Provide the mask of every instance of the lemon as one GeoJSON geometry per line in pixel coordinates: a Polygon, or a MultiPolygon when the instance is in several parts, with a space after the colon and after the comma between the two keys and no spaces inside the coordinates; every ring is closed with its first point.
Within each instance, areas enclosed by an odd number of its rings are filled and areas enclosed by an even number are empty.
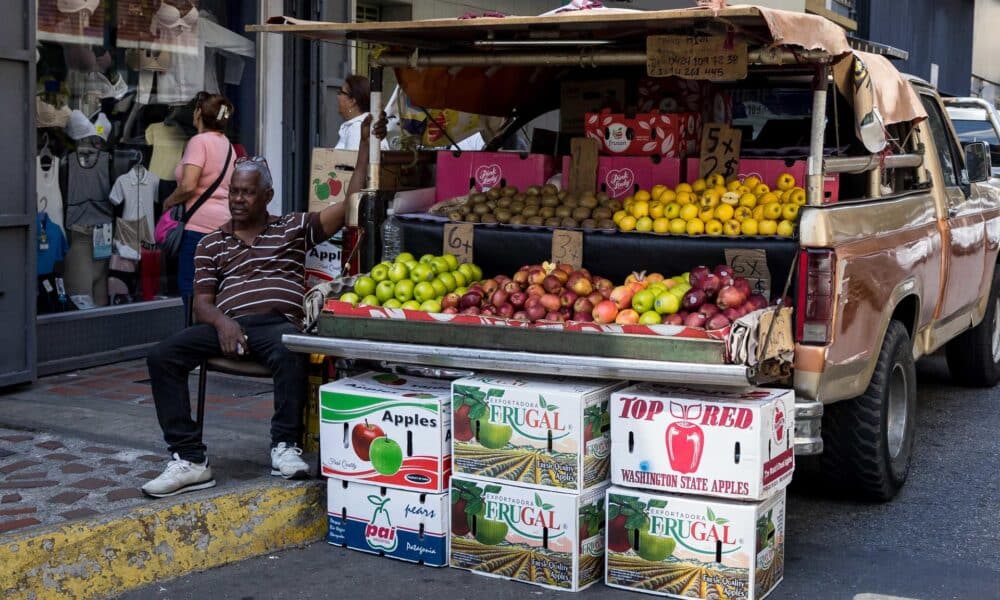
{"type": "Polygon", "coordinates": [[[723,230],[723,224],[720,220],[716,219],[711,219],[705,223],[705,231],[708,235],[713,236],[718,236],[722,234],[723,230]]]}
{"type": "Polygon", "coordinates": [[[778,225],[777,221],[769,219],[766,219],[758,221],[758,234],[763,235],[771,236],[776,234],[778,225]]]}
{"type": "Polygon", "coordinates": [[[679,214],[682,207],[679,203],[675,202],[671,202],[664,207],[664,212],[663,216],[668,219],[673,219],[679,217],[679,214]]]}
{"type": "Polygon", "coordinates": [[[618,223],[619,229],[622,231],[632,231],[636,226],[637,222],[636,218],[630,215],[627,215],[622,217],[618,223]]]}
{"type": "Polygon", "coordinates": [[[697,193],[703,192],[706,189],[707,185],[705,180],[699,178],[694,181],[691,186],[693,191],[697,193]]]}
{"type": "Polygon", "coordinates": [[[664,217],[660,217],[653,220],[652,226],[652,230],[657,233],[665,233],[669,232],[670,224],[670,220],[664,217]]]}
{"type": "Polygon", "coordinates": [[[649,214],[649,205],[647,201],[641,200],[637,200],[631,207],[630,214],[637,219],[648,216],[649,214]]]}
{"type": "Polygon", "coordinates": [[[685,234],[687,226],[687,222],[683,219],[679,218],[675,218],[670,221],[669,226],[669,232],[673,234],[685,234]]]}
{"type": "Polygon", "coordinates": [[[777,235],[785,237],[791,237],[794,233],[794,224],[790,221],[786,220],[782,220],[777,227],[777,235]]]}
{"type": "Polygon", "coordinates": [[[612,219],[616,225],[621,221],[621,219],[627,215],[627,212],[624,210],[617,210],[613,215],[612,219]]]}
{"type": "Polygon", "coordinates": [[[748,219],[744,219],[741,223],[741,234],[749,236],[753,236],[758,234],[758,222],[754,219],[750,218],[748,219]]]}
{"type": "Polygon", "coordinates": [[[692,235],[696,235],[705,233],[705,224],[700,218],[696,218],[687,222],[686,226],[686,230],[687,234],[692,235]]]}
{"type": "Polygon", "coordinates": [[[687,192],[689,193],[693,191],[693,189],[691,185],[685,182],[685,183],[679,183],[675,189],[677,193],[683,192],[687,192]]]}
{"type": "Polygon", "coordinates": [[[686,204],[681,207],[679,217],[683,220],[688,221],[697,217],[699,213],[699,207],[694,204],[686,204]]]}
{"type": "Polygon", "coordinates": [[[750,193],[745,193],[740,196],[739,201],[740,205],[751,209],[757,205],[757,198],[754,194],[750,193]]]}
{"type": "Polygon", "coordinates": [[[654,201],[649,204],[649,216],[655,219],[664,216],[664,205],[658,201],[654,201]]]}
{"type": "Polygon", "coordinates": [[[722,204],[714,208],[714,217],[720,221],[724,222],[732,219],[735,211],[734,207],[728,204],[722,204]]]}
{"type": "Polygon", "coordinates": [[[635,192],[634,196],[635,202],[646,202],[648,203],[651,199],[651,195],[648,191],[640,189],[639,191],[635,192]]]}
{"type": "Polygon", "coordinates": [[[653,225],[653,220],[647,216],[643,216],[636,220],[635,226],[635,230],[639,232],[651,232],[653,225]]]}

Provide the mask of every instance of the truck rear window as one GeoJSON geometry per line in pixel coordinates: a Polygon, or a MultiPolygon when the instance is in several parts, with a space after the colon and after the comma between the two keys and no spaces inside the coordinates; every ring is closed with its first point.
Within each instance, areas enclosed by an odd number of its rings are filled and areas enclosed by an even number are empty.
{"type": "Polygon", "coordinates": [[[978,141],[986,142],[992,146],[1000,145],[1000,140],[991,125],[990,121],[980,120],[952,120],[957,134],[963,143],[980,142],[978,141]]]}

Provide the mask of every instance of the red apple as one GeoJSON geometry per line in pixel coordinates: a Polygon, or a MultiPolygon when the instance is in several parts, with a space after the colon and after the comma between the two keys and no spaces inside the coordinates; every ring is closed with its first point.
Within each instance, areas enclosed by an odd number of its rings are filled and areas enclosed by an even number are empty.
{"type": "Polygon", "coordinates": [[[549,274],[559,280],[560,284],[563,285],[568,281],[569,274],[565,271],[561,269],[557,269],[553,271],[549,274]]]}
{"type": "Polygon", "coordinates": [[[692,287],[700,289],[702,287],[701,284],[705,276],[711,273],[711,270],[706,266],[700,265],[691,269],[689,273],[689,282],[692,287]]]}
{"type": "Polygon", "coordinates": [[[601,277],[594,277],[591,279],[593,287],[603,292],[606,290],[609,292],[615,287],[612,281],[608,279],[601,277]]]}
{"type": "Polygon", "coordinates": [[[498,315],[505,318],[511,318],[515,311],[513,305],[509,303],[504,303],[498,307],[497,312],[498,315]]]}
{"type": "Polygon", "coordinates": [[[526,304],[525,312],[530,321],[536,321],[543,318],[547,312],[543,306],[539,302],[531,306],[527,306],[527,302],[526,304]]]}
{"type": "Polygon", "coordinates": [[[751,296],[751,288],[748,280],[742,277],[734,277],[732,285],[743,291],[746,296],[751,296]]]}
{"type": "Polygon", "coordinates": [[[622,310],[630,307],[634,291],[628,287],[623,285],[614,288],[611,292],[609,298],[619,310],[622,310]]]}
{"type": "Polygon", "coordinates": [[[765,308],[768,306],[768,302],[766,298],[762,295],[758,294],[753,294],[748,297],[747,302],[753,305],[753,310],[757,310],[765,308]]]}
{"type": "Polygon", "coordinates": [[[685,293],[682,299],[682,307],[688,311],[695,311],[706,302],[706,294],[703,290],[694,288],[685,293]]]}
{"type": "Polygon", "coordinates": [[[510,293],[508,300],[516,309],[523,307],[528,297],[526,293],[519,291],[510,293]]]}
{"type": "Polygon", "coordinates": [[[698,312],[703,313],[708,319],[715,315],[721,312],[719,307],[710,303],[706,303],[699,307],[698,312]]]}
{"type": "Polygon", "coordinates": [[[557,270],[564,272],[568,275],[574,271],[574,267],[570,264],[566,263],[559,263],[557,266],[557,270]]]}
{"type": "Polygon", "coordinates": [[[577,299],[574,303],[573,308],[575,312],[584,312],[588,314],[588,315],[592,313],[594,305],[588,297],[582,297],[577,299]]]}
{"type": "Polygon", "coordinates": [[[703,328],[707,320],[707,318],[701,313],[693,312],[686,317],[684,321],[684,325],[688,327],[692,327],[703,328]]]}
{"type": "Polygon", "coordinates": [[[457,293],[451,292],[442,297],[441,304],[443,309],[452,308],[457,308],[460,304],[462,297],[457,294],[457,293]]]}
{"type": "Polygon", "coordinates": [[[471,306],[467,308],[461,310],[461,314],[471,316],[476,316],[480,315],[480,310],[478,306],[471,306]]]}
{"type": "Polygon", "coordinates": [[[578,298],[578,295],[574,292],[570,290],[564,290],[560,295],[561,307],[572,307],[578,298]]]}
{"type": "Polygon", "coordinates": [[[734,307],[730,307],[722,311],[722,314],[728,318],[731,322],[736,320],[743,316],[742,311],[738,308],[734,307]]]}
{"type": "Polygon", "coordinates": [[[745,293],[734,285],[724,287],[719,291],[716,302],[717,306],[722,309],[740,306],[747,301],[747,297],[745,293]]]}
{"type": "Polygon", "coordinates": [[[352,446],[358,457],[365,461],[370,461],[369,451],[371,444],[374,440],[380,437],[384,437],[385,433],[378,425],[370,424],[365,419],[364,423],[360,423],[354,426],[352,430],[352,446]]]}
{"type": "Polygon", "coordinates": [[[572,318],[573,321],[584,322],[592,322],[594,319],[591,311],[575,311],[572,318]]]}
{"type": "Polygon", "coordinates": [[[724,314],[716,314],[707,321],[705,327],[709,330],[713,330],[722,329],[729,326],[731,324],[730,320],[724,314]]]}
{"type": "Polygon", "coordinates": [[[532,284],[528,286],[526,292],[530,298],[532,296],[536,297],[540,297],[546,293],[545,289],[539,284],[532,284]]]}
{"type": "Polygon", "coordinates": [[[713,269],[713,273],[717,276],[723,279],[727,278],[731,278],[735,277],[732,267],[726,264],[720,264],[713,269]]]}
{"type": "Polygon", "coordinates": [[[541,296],[540,301],[541,305],[548,311],[557,311],[562,305],[559,296],[551,293],[548,293],[541,296]]]}
{"type": "Polygon", "coordinates": [[[454,306],[448,306],[450,307],[443,308],[442,311],[443,314],[458,314],[459,312],[458,308],[454,306]]]}
{"type": "Polygon", "coordinates": [[[521,291],[521,286],[516,282],[512,280],[507,280],[509,281],[505,281],[501,289],[509,294],[521,291]]]}
{"type": "Polygon", "coordinates": [[[538,284],[540,285],[547,275],[543,269],[539,266],[534,266],[529,271],[528,284],[538,284]]]}
{"type": "Polygon", "coordinates": [[[485,316],[496,316],[496,308],[492,305],[487,305],[480,310],[480,315],[485,316]]]}
{"type": "Polygon", "coordinates": [[[495,291],[499,288],[499,284],[495,280],[491,279],[487,279],[480,283],[483,291],[484,296],[489,297],[495,291]]]}
{"type": "Polygon", "coordinates": [[[518,270],[514,275],[512,280],[521,286],[526,286],[528,283],[529,271],[529,267],[525,266],[518,270]]]}
{"type": "Polygon", "coordinates": [[[528,321],[530,320],[525,310],[519,310],[513,313],[511,318],[515,320],[524,321],[528,321]]]}
{"type": "Polygon", "coordinates": [[[708,299],[714,299],[722,286],[722,280],[717,276],[711,273],[705,275],[701,283],[701,288],[705,293],[708,299]]]}
{"type": "Polygon", "coordinates": [[[542,283],[542,285],[546,292],[557,294],[562,288],[562,282],[555,276],[550,274],[545,277],[542,283]]]}
{"type": "Polygon", "coordinates": [[[464,310],[473,307],[478,307],[482,301],[482,295],[476,292],[470,291],[461,297],[459,307],[464,310]]]}
{"type": "Polygon", "coordinates": [[[571,274],[565,286],[580,296],[586,296],[593,292],[593,286],[590,280],[577,271],[571,274]]]}
{"type": "Polygon", "coordinates": [[[665,315],[663,322],[665,324],[680,326],[684,325],[684,317],[679,313],[675,313],[673,314],[665,315]]]}
{"type": "Polygon", "coordinates": [[[606,324],[609,323],[613,323],[618,313],[618,309],[614,302],[607,300],[603,300],[595,306],[592,312],[592,315],[595,322],[606,324]]]}
{"type": "Polygon", "coordinates": [[[552,321],[561,322],[565,319],[562,314],[556,311],[550,311],[545,315],[545,320],[552,321]]]}
{"type": "Polygon", "coordinates": [[[587,295],[587,299],[591,302],[593,306],[595,306],[602,301],[606,299],[603,294],[599,291],[596,290],[587,295]]]}
{"type": "Polygon", "coordinates": [[[490,303],[495,307],[499,307],[504,304],[508,302],[509,294],[505,291],[501,289],[497,289],[490,297],[490,303]]]}
{"type": "Polygon", "coordinates": [[[640,316],[636,311],[630,308],[628,308],[619,312],[615,319],[615,324],[626,325],[637,324],[640,316]]]}

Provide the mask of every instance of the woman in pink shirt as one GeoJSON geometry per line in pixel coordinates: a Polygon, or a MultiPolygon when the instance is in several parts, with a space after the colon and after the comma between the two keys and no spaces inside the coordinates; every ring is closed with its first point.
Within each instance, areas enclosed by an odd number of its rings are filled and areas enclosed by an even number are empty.
{"type": "Polygon", "coordinates": [[[231,144],[224,132],[234,110],[232,103],[222,95],[200,92],[195,99],[194,123],[199,133],[188,140],[183,157],[175,170],[177,189],[164,201],[164,211],[183,203],[188,211],[225,170],[222,180],[211,196],[190,218],[186,223],[178,258],[178,286],[186,307],[190,300],[193,288],[194,256],[197,245],[201,238],[230,220],[228,202],[229,186],[236,155],[233,151],[227,164],[226,160],[231,144]]]}

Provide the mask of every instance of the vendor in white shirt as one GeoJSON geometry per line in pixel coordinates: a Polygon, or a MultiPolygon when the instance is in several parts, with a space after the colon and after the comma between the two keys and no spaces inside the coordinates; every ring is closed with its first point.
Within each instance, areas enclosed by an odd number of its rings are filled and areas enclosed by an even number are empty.
{"type": "Polygon", "coordinates": [[[368,78],[358,75],[352,75],[347,77],[338,92],[338,112],[345,121],[339,128],[339,139],[334,149],[340,150],[358,150],[360,145],[362,123],[369,114],[370,106],[370,86],[368,78]]]}

